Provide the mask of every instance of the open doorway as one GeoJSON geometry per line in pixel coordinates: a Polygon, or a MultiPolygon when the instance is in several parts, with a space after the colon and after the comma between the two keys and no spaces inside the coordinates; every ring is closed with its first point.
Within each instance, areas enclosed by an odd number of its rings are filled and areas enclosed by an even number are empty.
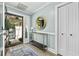
{"type": "Polygon", "coordinates": [[[23,17],[21,16],[9,13],[5,13],[5,24],[6,36],[5,43],[5,47],[8,47],[13,46],[18,44],[23,43],[23,17]]]}

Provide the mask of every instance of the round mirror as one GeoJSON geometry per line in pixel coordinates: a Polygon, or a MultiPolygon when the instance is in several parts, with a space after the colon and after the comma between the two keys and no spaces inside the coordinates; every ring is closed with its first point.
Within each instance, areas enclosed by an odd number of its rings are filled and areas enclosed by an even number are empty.
{"type": "Polygon", "coordinates": [[[45,29],[46,25],[46,19],[43,17],[38,17],[36,21],[36,26],[38,30],[42,30],[45,29]]]}

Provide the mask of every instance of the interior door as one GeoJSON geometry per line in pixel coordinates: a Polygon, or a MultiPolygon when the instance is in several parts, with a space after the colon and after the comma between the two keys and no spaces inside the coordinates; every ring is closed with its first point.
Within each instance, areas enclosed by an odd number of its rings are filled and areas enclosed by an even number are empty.
{"type": "Polygon", "coordinates": [[[70,3],[68,6],[68,24],[67,28],[68,28],[67,35],[67,39],[66,43],[67,41],[67,45],[66,52],[67,50],[66,54],[69,56],[70,55],[79,55],[78,46],[78,39],[79,41],[78,36],[78,3],[70,3]]]}
{"type": "Polygon", "coordinates": [[[58,44],[58,52],[62,55],[68,55],[66,56],[73,55],[79,55],[79,48],[78,43],[79,45],[79,41],[78,37],[79,39],[78,33],[79,29],[78,24],[79,26],[78,21],[79,23],[78,18],[78,3],[69,3],[67,4],[66,4],[58,8],[58,11],[59,15],[58,13],[59,25],[59,37],[58,41],[59,39],[58,44]],[[62,33],[63,33],[63,34],[62,35],[62,33]]]}
{"type": "Polygon", "coordinates": [[[58,53],[62,55],[67,55],[65,54],[66,52],[66,26],[67,28],[66,24],[67,22],[66,21],[68,17],[67,15],[67,11],[66,6],[62,6],[64,7],[59,7],[58,9],[58,13],[59,25],[59,34],[58,47],[58,53]]]}

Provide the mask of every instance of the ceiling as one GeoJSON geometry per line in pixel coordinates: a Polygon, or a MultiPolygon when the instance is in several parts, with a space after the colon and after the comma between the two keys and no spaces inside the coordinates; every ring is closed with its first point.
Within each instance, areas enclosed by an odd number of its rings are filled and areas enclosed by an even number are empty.
{"type": "MultiPolygon", "coordinates": [[[[51,3],[51,2],[7,2],[6,4],[15,7],[21,10],[27,12],[28,14],[31,14],[37,11],[41,8],[51,3]],[[28,12],[29,12],[29,13],[28,12]]],[[[52,2],[53,4],[60,4],[58,2],[52,2]]]]}

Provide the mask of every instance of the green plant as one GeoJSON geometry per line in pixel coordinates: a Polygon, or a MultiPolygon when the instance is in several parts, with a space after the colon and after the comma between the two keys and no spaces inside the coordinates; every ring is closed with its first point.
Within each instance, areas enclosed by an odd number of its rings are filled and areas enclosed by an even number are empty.
{"type": "Polygon", "coordinates": [[[5,29],[8,30],[11,28],[15,29],[13,28],[15,28],[15,24],[11,24],[9,20],[7,18],[5,21],[5,29]]]}

